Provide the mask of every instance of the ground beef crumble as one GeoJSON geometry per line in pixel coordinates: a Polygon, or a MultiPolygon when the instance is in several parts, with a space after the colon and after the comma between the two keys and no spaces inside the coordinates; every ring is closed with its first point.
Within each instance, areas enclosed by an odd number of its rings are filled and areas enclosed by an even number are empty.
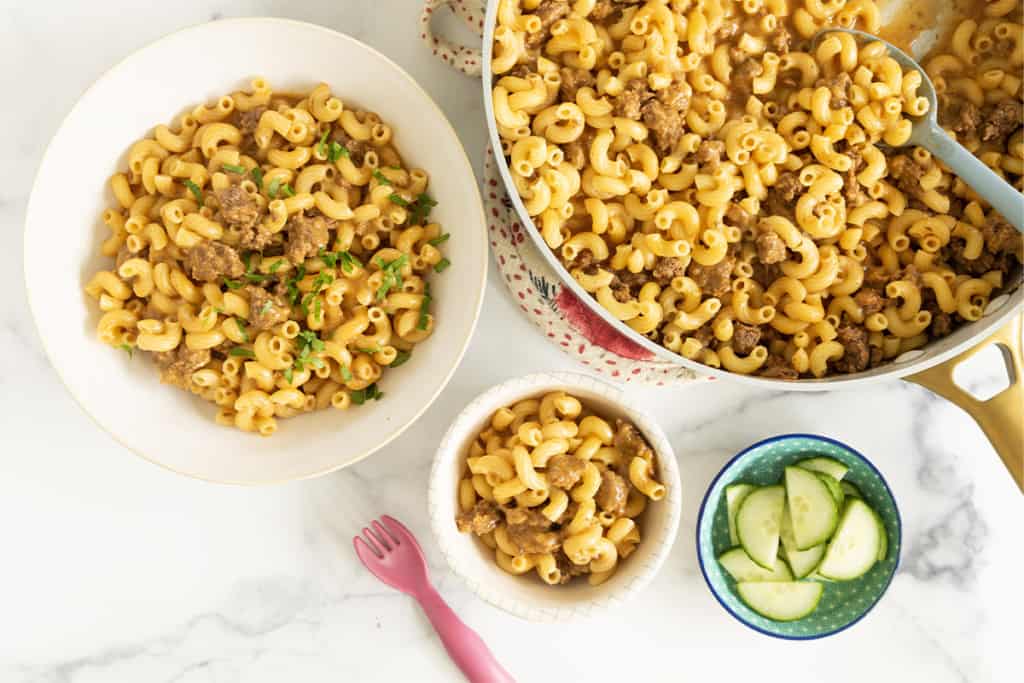
{"type": "Polygon", "coordinates": [[[625,509],[628,497],[629,486],[623,477],[609,470],[603,470],[601,477],[601,484],[595,497],[596,502],[600,509],[620,517],[625,509]]]}
{"type": "Polygon", "coordinates": [[[182,344],[172,351],[152,353],[156,363],[161,370],[161,381],[187,390],[191,382],[191,375],[209,363],[212,355],[208,349],[196,350],[190,349],[184,344],[182,344]]]}
{"type": "Polygon", "coordinates": [[[457,527],[462,533],[471,532],[479,536],[492,532],[496,529],[501,520],[501,516],[498,508],[494,503],[484,500],[479,500],[474,507],[467,511],[460,512],[456,518],[457,527]]]}
{"type": "Polygon", "coordinates": [[[759,327],[740,323],[735,323],[732,341],[733,350],[738,354],[742,356],[747,356],[754,350],[761,338],[761,332],[759,327]]]}
{"type": "Polygon", "coordinates": [[[695,262],[691,262],[687,269],[687,275],[695,281],[705,295],[713,297],[722,297],[731,290],[731,276],[735,262],[734,258],[726,256],[719,263],[709,266],[704,266],[695,262]]]}
{"type": "Polygon", "coordinates": [[[869,366],[870,356],[868,341],[868,333],[865,327],[846,325],[838,327],[836,340],[844,346],[844,355],[834,363],[834,367],[838,372],[849,373],[864,371],[869,366]]]}
{"type": "Polygon", "coordinates": [[[236,278],[242,275],[245,271],[245,267],[235,249],[218,241],[205,240],[187,250],[183,264],[193,279],[205,282],[213,282],[223,277],[236,278]]]}

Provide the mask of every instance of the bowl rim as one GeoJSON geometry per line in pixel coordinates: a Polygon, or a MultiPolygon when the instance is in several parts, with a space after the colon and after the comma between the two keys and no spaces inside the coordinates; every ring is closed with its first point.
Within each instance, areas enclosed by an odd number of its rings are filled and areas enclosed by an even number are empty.
{"type": "Polygon", "coordinates": [[[596,298],[585,290],[548,246],[515,187],[508,162],[501,152],[501,141],[494,114],[491,87],[491,67],[498,6],[498,0],[486,0],[481,56],[482,72],[482,95],[488,139],[494,152],[494,159],[505,190],[525,233],[529,235],[544,262],[558,278],[559,282],[588,308],[621,335],[652,354],[655,359],[687,368],[703,376],[735,382],[751,388],[797,392],[859,389],[870,383],[885,379],[901,378],[925,371],[977,346],[1024,310],[1024,285],[1005,293],[1007,300],[998,309],[976,321],[966,323],[955,330],[953,334],[970,328],[970,333],[944,351],[936,351],[935,346],[942,339],[932,339],[919,350],[921,354],[897,363],[891,358],[885,364],[856,373],[827,375],[821,378],[779,379],[730,371],[705,365],[668,349],[634,330],[597,302],[596,298]]]}
{"type": "Polygon", "coordinates": [[[490,264],[487,242],[483,241],[483,267],[477,289],[477,298],[469,332],[463,340],[454,362],[433,393],[407,421],[390,432],[380,443],[343,463],[335,464],[302,474],[256,480],[212,477],[174,467],[152,457],[125,442],[114,430],[91,412],[86,403],[69,385],[60,366],[56,363],[50,342],[41,332],[29,278],[29,241],[27,237],[35,203],[39,201],[36,192],[45,163],[60,132],[77,112],[86,98],[102,81],[145,51],[187,32],[204,29],[212,25],[223,26],[266,24],[284,24],[328,34],[334,39],[348,42],[380,59],[411,87],[419,91],[452,135],[467,170],[473,178],[470,189],[475,197],[481,226],[486,226],[486,217],[475,172],[457,131],[429,92],[401,66],[388,56],[354,37],[324,25],[285,17],[265,16],[250,16],[211,20],[190,24],[160,36],[130,51],[96,76],[79,94],[52,132],[39,158],[26,202],[22,231],[22,279],[30,317],[42,347],[43,353],[64,389],[90,420],[121,447],[138,457],[163,469],[189,478],[211,483],[250,487],[270,486],[320,477],[356,464],[383,449],[419,420],[445,389],[462,363],[476,330],[482,311],[490,264]]]}
{"type": "MultiPolygon", "coordinates": [[[[478,597],[491,605],[522,619],[533,622],[564,623],[585,619],[623,603],[647,587],[664,566],[678,538],[682,515],[683,496],[679,461],[671,442],[661,425],[649,413],[627,402],[627,394],[621,387],[588,374],[571,370],[533,373],[509,378],[483,391],[468,402],[453,420],[437,447],[428,479],[427,503],[430,528],[437,546],[449,570],[478,597]],[[493,401],[494,397],[514,384],[522,384],[525,391],[519,399],[539,394],[557,387],[577,388],[592,393],[602,394],[609,403],[615,404],[625,417],[638,416],[647,424],[643,427],[636,425],[647,438],[660,444],[655,447],[661,473],[669,479],[675,494],[659,502],[668,505],[663,543],[653,553],[645,567],[627,584],[618,589],[565,606],[535,607],[524,603],[498,600],[491,590],[484,589],[487,584],[466,575],[452,559],[441,525],[451,521],[439,514],[439,500],[442,472],[442,454],[456,448],[455,428],[478,412],[484,416],[495,408],[482,409],[493,401]],[[541,618],[536,614],[542,611],[550,618],[541,618]]],[[[442,486],[454,496],[455,492],[445,480],[442,486]]],[[[476,543],[470,536],[466,541],[476,543]]],[[[494,571],[502,572],[495,564],[494,571]]]]}
{"type": "Polygon", "coordinates": [[[701,573],[710,592],[715,599],[729,614],[746,627],[765,635],[783,640],[803,641],[816,640],[837,634],[855,625],[867,616],[886,594],[900,566],[903,545],[902,520],[896,498],[885,478],[877,467],[858,450],[837,439],[813,433],[794,432],[769,437],[756,442],[744,448],[725,463],[708,486],[699,508],[695,528],[695,535],[697,558],[701,573]],[[710,581],[706,568],[707,561],[702,552],[700,540],[702,524],[711,493],[717,483],[731,466],[754,449],[773,443],[798,438],[803,438],[833,444],[847,450],[863,461],[874,473],[882,484],[892,503],[895,514],[897,535],[899,542],[896,560],[890,573],[877,596],[858,617],[840,627],[830,631],[818,634],[805,636],[792,636],[771,632],[750,623],[726,604],[722,599],[710,581]]]}

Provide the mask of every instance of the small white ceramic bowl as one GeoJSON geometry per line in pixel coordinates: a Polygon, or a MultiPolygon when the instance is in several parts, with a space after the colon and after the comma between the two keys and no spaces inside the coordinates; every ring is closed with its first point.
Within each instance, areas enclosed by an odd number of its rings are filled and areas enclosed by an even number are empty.
{"type": "Polygon", "coordinates": [[[560,372],[530,375],[505,382],[480,395],[462,411],[443,438],[435,457],[429,483],[428,502],[431,526],[440,549],[453,572],[465,581],[480,597],[498,607],[527,620],[545,622],[567,621],[589,616],[600,610],[620,604],[642,589],[655,575],[668,555],[676,538],[681,512],[681,489],[679,471],[673,450],[664,433],[651,417],[625,405],[623,392],[616,387],[582,374],[560,372]],[[565,586],[549,586],[530,576],[512,576],[495,564],[493,552],[471,534],[460,533],[456,527],[458,483],[464,471],[466,453],[475,436],[485,428],[495,410],[522,400],[562,389],[575,396],[600,415],[609,418],[622,418],[632,422],[643,434],[657,455],[658,477],[667,487],[668,493],[662,501],[649,503],[640,520],[641,542],[607,582],[596,587],[579,580],[565,586]]]}
{"type": "Polygon", "coordinates": [[[25,273],[29,302],[47,355],[72,395],[98,424],[133,452],[174,471],[207,480],[244,484],[273,483],[323,474],[358,461],[386,445],[421,415],[438,395],[458,365],[474,331],[482,302],[488,258],[485,221],[476,181],[459,139],[439,108],[408,74],[383,55],[351,38],[322,27],[284,19],[258,18],[217,21],[176,32],[134,53],[104,75],[82,96],[56,133],[43,158],[26,212],[25,273]],[[429,190],[438,203],[432,215],[453,235],[444,247],[452,267],[432,280],[435,333],[415,350],[410,361],[381,379],[384,400],[345,411],[318,411],[282,421],[274,437],[263,438],[214,424],[215,407],[182,391],[159,384],[157,368],[140,354],[133,359],[97,340],[98,307],[83,294],[83,286],[95,271],[112,265],[99,254],[100,243],[109,233],[98,217],[113,200],[106,180],[125,165],[124,153],[133,142],[188,108],[244,86],[257,74],[278,91],[306,92],[323,80],[344,101],[376,112],[393,127],[397,147],[406,160],[431,174],[429,190]]]}

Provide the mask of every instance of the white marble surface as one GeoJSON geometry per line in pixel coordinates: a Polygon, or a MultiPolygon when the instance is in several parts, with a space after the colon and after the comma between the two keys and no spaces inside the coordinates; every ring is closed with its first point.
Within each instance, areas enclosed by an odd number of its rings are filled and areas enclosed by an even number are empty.
{"type": "Polygon", "coordinates": [[[417,0],[342,1],[231,0],[160,3],[1,0],[0,5],[0,131],[0,292],[0,452],[0,682],[450,681],[460,678],[414,603],[370,578],[351,553],[350,538],[364,521],[386,511],[404,520],[424,541],[441,592],[522,681],[692,680],[716,676],[723,680],[850,681],[1019,681],[1023,501],[978,428],[959,410],[916,387],[894,382],[854,393],[788,394],[752,392],[722,383],[629,392],[659,418],[678,451],[685,485],[684,519],[674,552],[657,579],[633,604],[573,628],[529,625],[480,602],[440,565],[426,526],[425,489],[432,449],[454,415],[471,397],[499,380],[534,370],[572,368],[571,361],[545,343],[514,307],[493,272],[477,338],[446,392],[415,426],[383,452],[348,470],[309,482],[253,490],[210,485],[172,475],[129,454],[93,425],[65,393],[41,351],[23,294],[21,257],[23,209],[43,147],[81,90],[126,53],[176,28],[224,16],[280,14],[345,30],[390,55],[426,86],[458,128],[468,150],[479,159],[484,136],[477,84],[434,61],[416,37],[417,0]],[[754,634],[729,617],[711,597],[696,567],[693,530],[699,500],[712,477],[731,454],[759,438],[789,430],[815,431],[843,439],[873,457],[895,490],[906,526],[903,564],[885,600],[856,628],[822,642],[788,643],[754,634]]]}

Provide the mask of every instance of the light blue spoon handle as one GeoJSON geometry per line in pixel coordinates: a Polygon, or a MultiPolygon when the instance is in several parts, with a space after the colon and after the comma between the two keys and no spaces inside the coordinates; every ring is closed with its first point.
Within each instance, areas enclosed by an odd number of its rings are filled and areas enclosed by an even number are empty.
{"type": "Polygon", "coordinates": [[[958,176],[993,207],[1020,232],[1024,232],[1024,196],[965,148],[954,140],[940,127],[933,121],[921,122],[927,128],[912,142],[926,148],[942,161],[958,176]]]}

